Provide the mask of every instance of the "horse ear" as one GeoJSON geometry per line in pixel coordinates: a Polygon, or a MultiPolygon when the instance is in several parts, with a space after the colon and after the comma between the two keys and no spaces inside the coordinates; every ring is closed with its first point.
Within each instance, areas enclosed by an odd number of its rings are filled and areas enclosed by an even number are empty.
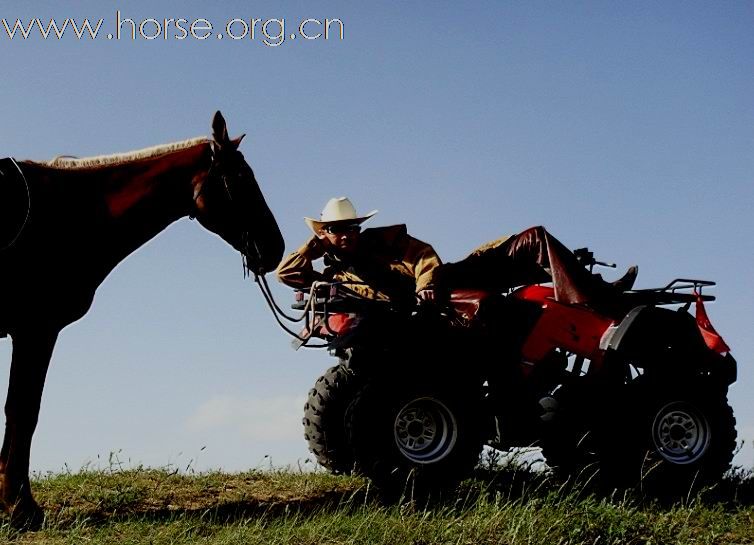
{"type": "Polygon", "coordinates": [[[230,143],[225,119],[224,118],[220,111],[217,111],[214,116],[212,121],[213,139],[215,142],[221,148],[230,143]]]}
{"type": "Polygon", "coordinates": [[[238,149],[243,139],[245,138],[246,134],[242,134],[241,136],[232,140],[231,143],[235,149],[238,149]]]}

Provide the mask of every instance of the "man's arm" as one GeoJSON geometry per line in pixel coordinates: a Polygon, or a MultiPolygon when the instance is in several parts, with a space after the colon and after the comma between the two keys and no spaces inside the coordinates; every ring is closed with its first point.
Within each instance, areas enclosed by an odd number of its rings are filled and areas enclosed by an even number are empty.
{"type": "Polygon", "coordinates": [[[312,262],[320,258],[324,255],[324,248],[320,240],[315,235],[303,245],[300,248],[283,259],[276,270],[276,274],[279,281],[291,287],[298,288],[304,288],[308,287],[315,281],[323,279],[323,275],[313,268],[312,262]]]}
{"type": "Polygon", "coordinates": [[[432,271],[436,268],[441,265],[441,260],[431,245],[407,235],[406,250],[404,256],[404,262],[411,267],[415,280],[417,293],[432,289],[432,271]]]}

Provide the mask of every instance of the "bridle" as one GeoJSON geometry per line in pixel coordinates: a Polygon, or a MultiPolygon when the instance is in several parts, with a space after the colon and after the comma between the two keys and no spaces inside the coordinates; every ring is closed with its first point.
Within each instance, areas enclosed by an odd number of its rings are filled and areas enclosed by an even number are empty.
{"type": "MultiPolygon", "coordinates": [[[[197,217],[199,208],[197,202],[203,194],[206,187],[211,184],[220,184],[231,206],[235,218],[239,218],[242,214],[240,207],[234,199],[228,172],[223,167],[220,157],[224,153],[216,142],[210,142],[210,164],[204,181],[194,189],[192,207],[188,217],[193,220],[197,217]]],[[[249,231],[245,229],[240,232],[242,262],[244,277],[248,277],[250,271],[257,277],[259,268],[256,263],[261,262],[261,253],[255,240],[249,236],[249,231]]],[[[240,153],[235,149],[233,153],[240,153]]],[[[240,225],[241,221],[236,223],[240,225]]]]}
{"type": "MultiPolygon", "coordinates": [[[[282,328],[305,346],[313,348],[324,347],[328,345],[307,346],[308,338],[303,338],[284,324],[283,320],[298,322],[308,318],[310,313],[314,314],[314,290],[310,294],[311,310],[308,305],[300,317],[292,317],[283,312],[275,300],[271,290],[264,275],[260,273],[259,267],[255,266],[257,262],[261,262],[261,254],[255,240],[251,239],[248,229],[241,232],[242,264],[245,278],[251,273],[275,319],[282,328]]],[[[210,165],[205,178],[201,185],[195,188],[193,196],[193,207],[189,215],[192,220],[198,216],[198,207],[197,202],[209,184],[221,184],[235,216],[239,216],[242,212],[233,197],[232,184],[229,179],[229,175],[223,167],[220,158],[223,153],[214,142],[210,142],[211,150],[210,165]]]]}
{"type": "MultiPolygon", "coordinates": [[[[220,162],[218,158],[219,152],[215,143],[210,141],[210,165],[207,171],[206,178],[202,184],[195,188],[193,194],[193,204],[192,209],[189,213],[189,218],[193,220],[197,217],[198,207],[197,202],[204,192],[206,186],[212,182],[213,177],[217,176],[213,173],[217,170],[219,170],[218,166],[220,162]]],[[[222,184],[230,201],[233,200],[227,180],[227,174],[221,173],[219,176],[219,180],[222,184]]]]}

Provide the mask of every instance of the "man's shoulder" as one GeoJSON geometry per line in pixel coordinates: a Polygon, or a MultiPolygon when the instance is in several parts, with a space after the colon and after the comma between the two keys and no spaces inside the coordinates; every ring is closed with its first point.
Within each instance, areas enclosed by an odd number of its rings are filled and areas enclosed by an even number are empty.
{"type": "Polygon", "coordinates": [[[368,243],[384,243],[391,244],[405,238],[408,234],[406,224],[399,224],[390,226],[376,227],[365,229],[362,233],[362,240],[368,243]]]}
{"type": "Polygon", "coordinates": [[[400,255],[404,252],[416,252],[428,250],[434,252],[434,248],[429,244],[410,235],[405,224],[401,224],[384,227],[370,228],[362,232],[362,238],[366,251],[386,252],[392,255],[400,255]]]}

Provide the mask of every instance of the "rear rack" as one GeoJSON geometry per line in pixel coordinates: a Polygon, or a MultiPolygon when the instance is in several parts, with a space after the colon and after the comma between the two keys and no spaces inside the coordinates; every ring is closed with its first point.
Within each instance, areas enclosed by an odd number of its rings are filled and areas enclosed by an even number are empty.
{"type": "Polygon", "coordinates": [[[665,304],[688,303],[695,302],[699,297],[703,301],[715,301],[715,296],[702,294],[703,288],[708,287],[715,286],[716,282],[705,280],[681,278],[676,278],[664,287],[626,291],[625,295],[631,297],[646,298],[651,300],[655,304],[665,304]],[[692,290],[691,293],[684,292],[684,290],[692,290]]]}
{"type": "Polygon", "coordinates": [[[700,289],[706,286],[714,286],[717,284],[713,281],[701,280],[697,279],[693,279],[677,278],[672,281],[666,286],[662,289],[666,290],[670,290],[696,288],[698,287],[700,289]]]}

